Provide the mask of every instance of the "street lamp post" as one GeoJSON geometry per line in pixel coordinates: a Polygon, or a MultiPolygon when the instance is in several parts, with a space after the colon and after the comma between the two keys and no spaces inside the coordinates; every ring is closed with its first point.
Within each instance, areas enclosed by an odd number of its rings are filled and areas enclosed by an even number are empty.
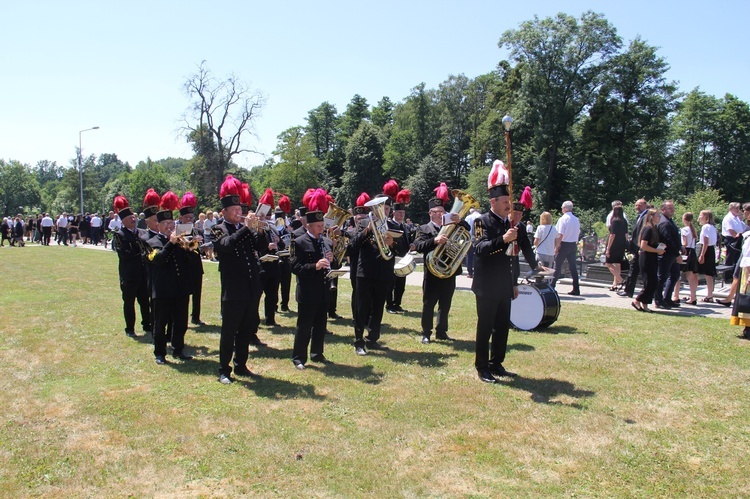
{"type": "Polygon", "coordinates": [[[98,130],[100,126],[95,126],[91,128],[79,131],[79,142],[78,161],[79,173],[80,195],[80,212],[82,216],[84,213],[83,186],[82,165],[82,133],[87,131],[94,130],[98,130]]]}

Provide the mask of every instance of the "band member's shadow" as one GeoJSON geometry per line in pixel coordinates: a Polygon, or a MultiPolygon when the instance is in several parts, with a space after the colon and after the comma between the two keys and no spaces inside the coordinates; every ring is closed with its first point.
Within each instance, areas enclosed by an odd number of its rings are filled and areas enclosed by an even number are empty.
{"type": "MultiPolygon", "coordinates": [[[[459,356],[454,353],[448,353],[419,351],[385,350],[386,351],[373,351],[381,354],[394,362],[405,364],[415,364],[424,367],[442,367],[447,364],[446,359],[459,356]]],[[[367,355],[374,353],[370,350],[367,355]]]]}
{"type": "Polygon", "coordinates": [[[545,328],[528,331],[522,330],[513,329],[514,332],[522,333],[526,333],[549,334],[588,334],[587,332],[574,327],[568,326],[556,325],[552,325],[545,328]]]}
{"type": "Polygon", "coordinates": [[[219,356],[219,350],[213,349],[209,347],[204,345],[198,346],[189,346],[185,349],[191,354],[198,358],[210,357],[219,356]]]}
{"type": "Polygon", "coordinates": [[[421,319],[421,315],[422,317],[421,311],[405,311],[393,315],[400,316],[398,315],[413,318],[421,319]]]}
{"type": "Polygon", "coordinates": [[[221,330],[221,325],[208,325],[208,324],[200,326],[191,324],[188,330],[197,333],[209,333],[220,334],[221,330]]]}
{"type": "Polygon", "coordinates": [[[258,358],[281,359],[292,359],[292,348],[275,348],[269,345],[257,347],[252,347],[249,354],[249,359],[258,358]]]}
{"type": "Polygon", "coordinates": [[[375,371],[372,365],[355,366],[344,364],[333,363],[327,364],[316,364],[311,362],[306,365],[306,369],[310,369],[321,373],[326,376],[357,380],[367,384],[375,385],[380,384],[383,380],[384,374],[375,371]]]}
{"type": "Polygon", "coordinates": [[[571,407],[578,409],[583,409],[582,405],[578,403],[570,403],[558,400],[550,400],[560,395],[578,399],[590,397],[596,395],[594,391],[576,388],[574,384],[567,381],[550,378],[540,379],[526,378],[519,375],[511,381],[503,382],[509,387],[526,391],[530,393],[531,398],[534,402],[552,405],[561,405],[571,407]]]}

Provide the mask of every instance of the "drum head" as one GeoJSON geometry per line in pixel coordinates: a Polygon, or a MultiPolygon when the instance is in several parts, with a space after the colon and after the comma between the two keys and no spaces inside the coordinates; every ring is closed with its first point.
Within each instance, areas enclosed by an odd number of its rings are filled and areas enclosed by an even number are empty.
{"type": "Polygon", "coordinates": [[[512,326],[520,330],[533,330],[540,324],[545,314],[545,304],[539,291],[536,287],[529,285],[519,285],[519,296],[511,302],[511,316],[510,318],[512,326]]]}

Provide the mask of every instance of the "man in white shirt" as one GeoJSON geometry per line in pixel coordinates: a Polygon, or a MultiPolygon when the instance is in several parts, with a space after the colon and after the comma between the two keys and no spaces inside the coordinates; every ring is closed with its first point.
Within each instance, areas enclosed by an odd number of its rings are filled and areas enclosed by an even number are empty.
{"type": "MultiPolygon", "coordinates": [[[[742,220],[741,211],[741,206],[739,202],[733,202],[728,205],[729,211],[723,219],[721,232],[723,243],[726,249],[725,265],[734,267],[739,258],[741,252],[742,238],[742,234],[747,228],[742,220]]],[[[732,279],[733,271],[733,269],[724,272],[724,282],[732,279]]]]}
{"type": "Polygon", "coordinates": [[[62,242],[66,246],[68,245],[67,240],[67,235],[68,219],[67,215],[64,211],[57,220],[56,224],[57,226],[57,234],[56,238],[58,246],[62,242]]]}
{"type": "Polygon", "coordinates": [[[90,236],[93,244],[98,245],[101,235],[102,220],[96,212],[91,218],[90,225],[90,236]]]}
{"type": "Polygon", "coordinates": [[[557,222],[556,227],[558,234],[555,246],[555,272],[552,287],[554,287],[557,281],[561,276],[563,262],[567,260],[573,282],[573,289],[567,294],[575,296],[580,295],[579,280],[577,265],[577,245],[580,233],[580,223],[577,217],[573,216],[573,205],[572,201],[565,201],[562,205],[563,214],[557,222]]]}
{"type": "Polygon", "coordinates": [[[43,237],[42,238],[42,244],[48,246],[49,246],[51,237],[52,229],[54,225],[54,220],[50,217],[48,213],[45,213],[40,223],[41,224],[43,237]]]}

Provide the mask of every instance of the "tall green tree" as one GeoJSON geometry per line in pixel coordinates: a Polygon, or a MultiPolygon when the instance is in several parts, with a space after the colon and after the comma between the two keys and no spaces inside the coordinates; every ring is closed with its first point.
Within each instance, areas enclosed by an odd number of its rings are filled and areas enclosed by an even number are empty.
{"type": "Polygon", "coordinates": [[[364,120],[348,142],[346,153],[346,161],[341,187],[334,190],[334,196],[340,206],[345,207],[354,206],[357,196],[362,192],[366,192],[372,196],[382,191],[384,177],[383,168],[383,147],[378,128],[364,120]]]}
{"type": "Polygon", "coordinates": [[[470,80],[464,75],[452,75],[439,86],[437,93],[437,107],[440,131],[440,138],[432,154],[442,159],[444,163],[448,165],[451,171],[450,178],[445,180],[454,187],[465,186],[466,178],[470,164],[470,143],[472,135],[472,115],[475,110],[473,104],[468,98],[470,91],[470,80]]]}
{"type": "Polygon", "coordinates": [[[577,123],[584,109],[592,104],[602,82],[608,61],[622,44],[615,29],[603,16],[589,11],[583,14],[580,19],[561,13],[553,18],[538,19],[535,15],[534,20],[524,22],[518,29],[506,31],[499,40],[499,47],[508,49],[512,60],[524,66],[522,84],[519,92],[522,102],[518,107],[519,114],[516,118],[532,130],[534,154],[538,159],[534,167],[534,183],[543,194],[544,206],[549,207],[558,204],[566,195],[566,171],[558,166],[567,162],[559,157],[562,149],[571,142],[573,125],[577,123]]]}
{"type": "Polygon", "coordinates": [[[309,112],[307,118],[306,135],[313,147],[313,153],[320,163],[325,171],[325,176],[329,185],[334,186],[340,185],[345,159],[345,153],[340,126],[341,120],[337,113],[336,107],[328,102],[323,103],[309,112]]]}
{"type": "Polygon", "coordinates": [[[715,117],[713,133],[713,148],[715,159],[715,168],[709,172],[709,183],[713,186],[719,187],[726,200],[746,201],[750,196],[750,134],[750,108],[747,103],[740,100],[728,93],[720,102],[715,117]]]}
{"type": "Polygon", "coordinates": [[[40,201],[40,189],[39,184],[34,172],[29,166],[14,160],[6,161],[0,159],[0,210],[2,210],[3,216],[15,215],[23,211],[24,207],[34,208],[40,201]]]}
{"type": "Polygon", "coordinates": [[[425,223],[429,220],[428,209],[428,201],[435,196],[434,188],[436,188],[450,176],[451,168],[441,159],[429,155],[422,159],[412,175],[408,177],[404,184],[411,192],[411,198],[407,214],[414,222],[425,223]]]}
{"type": "Polygon", "coordinates": [[[320,163],[314,153],[314,145],[304,132],[304,128],[299,126],[287,129],[278,136],[278,142],[274,155],[279,156],[279,162],[275,164],[270,173],[268,186],[274,191],[288,195],[294,206],[300,206],[302,196],[307,189],[321,187],[322,173],[320,163]]]}

